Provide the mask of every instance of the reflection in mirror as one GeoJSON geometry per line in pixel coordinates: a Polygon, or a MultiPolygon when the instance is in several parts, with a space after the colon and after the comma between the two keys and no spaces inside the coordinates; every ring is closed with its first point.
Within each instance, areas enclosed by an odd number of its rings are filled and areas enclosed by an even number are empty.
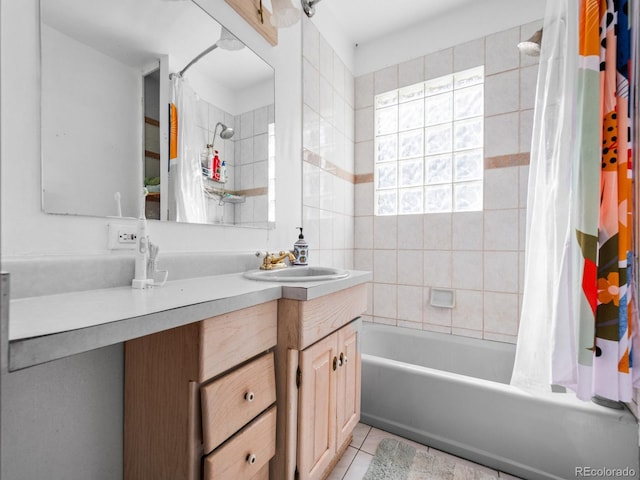
{"type": "Polygon", "coordinates": [[[144,184],[147,189],[145,215],[149,218],[185,222],[236,225],[273,228],[275,219],[274,177],[275,143],[273,69],[192,1],[172,2],[161,0],[84,0],[47,0],[41,2],[42,87],[42,174],[43,208],[46,213],[135,217],[140,215],[140,193],[144,184]]]}

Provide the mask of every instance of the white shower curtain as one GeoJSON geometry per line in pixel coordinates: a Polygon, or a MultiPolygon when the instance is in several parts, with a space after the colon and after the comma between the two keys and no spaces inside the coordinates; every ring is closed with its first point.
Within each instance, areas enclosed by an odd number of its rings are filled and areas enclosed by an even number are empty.
{"type": "MultiPolygon", "coordinates": [[[[557,320],[571,316],[569,303],[558,301],[560,296],[570,296],[576,265],[572,264],[572,258],[571,199],[573,145],[577,84],[577,65],[578,9],[576,0],[558,0],[547,3],[539,68],[532,141],[528,191],[524,292],[514,370],[511,383],[528,389],[549,391],[552,383],[551,360],[554,340],[564,343],[573,336],[569,323],[557,320]]],[[[565,353],[570,357],[574,352],[565,353]]]]}
{"type": "Polygon", "coordinates": [[[202,170],[200,156],[203,147],[194,121],[197,103],[197,97],[194,91],[185,80],[177,75],[173,75],[171,81],[171,101],[175,109],[174,122],[177,118],[177,125],[171,125],[172,133],[171,138],[173,142],[177,142],[177,148],[171,148],[175,153],[171,155],[170,162],[169,182],[170,186],[169,207],[169,220],[193,223],[207,223],[206,199],[204,195],[202,170]]]}

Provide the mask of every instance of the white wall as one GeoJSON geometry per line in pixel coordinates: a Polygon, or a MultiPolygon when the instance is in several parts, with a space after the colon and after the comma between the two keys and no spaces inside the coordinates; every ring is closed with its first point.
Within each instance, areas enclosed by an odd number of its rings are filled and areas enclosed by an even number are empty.
{"type": "MultiPolygon", "coordinates": [[[[45,478],[72,480],[118,480],[122,471],[122,420],[123,356],[121,344],[6,375],[2,380],[0,420],[1,431],[0,478],[14,480],[45,478]]],[[[38,0],[3,0],[0,4],[0,167],[2,173],[0,186],[1,258],[47,255],[111,254],[107,248],[107,218],[49,215],[41,212],[40,133],[40,82],[39,5],[38,0]]],[[[201,4],[263,58],[276,67],[277,179],[277,227],[272,231],[242,228],[149,222],[149,234],[164,252],[239,250],[276,250],[291,247],[297,238],[295,227],[301,223],[301,58],[300,25],[280,32],[278,47],[273,48],[254,31],[222,0],[200,0],[201,4]]]]}
{"type": "MultiPolygon", "coordinates": [[[[40,168],[40,59],[38,0],[6,0],[1,5],[2,20],[1,151],[1,249],[2,257],[30,256],[48,254],[107,254],[107,219],[86,217],[46,215],[41,211],[40,168]]],[[[152,240],[160,246],[161,252],[228,250],[276,250],[292,246],[296,239],[295,228],[301,221],[301,80],[300,25],[279,31],[280,46],[273,48],[241,19],[223,0],[201,0],[201,5],[238,35],[245,43],[276,68],[276,121],[278,136],[276,148],[277,194],[276,229],[272,231],[231,227],[176,224],[150,221],[149,229],[152,240]]]]}

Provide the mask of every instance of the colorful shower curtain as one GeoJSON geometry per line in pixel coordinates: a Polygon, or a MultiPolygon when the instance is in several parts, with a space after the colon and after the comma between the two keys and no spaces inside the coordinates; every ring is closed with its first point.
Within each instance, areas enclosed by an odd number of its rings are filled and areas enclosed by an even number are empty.
{"type": "Polygon", "coordinates": [[[531,155],[524,299],[517,351],[512,383],[526,388],[549,389],[554,384],[569,387],[584,401],[596,396],[616,401],[631,402],[634,384],[638,386],[638,373],[633,371],[634,360],[639,361],[639,352],[631,347],[638,334],[633,294],[632,207],[632,134],[633,104],[630,92],[630,79],[632,70],[631,33],[628,0],[563,0],[547,4],[531,155]]]}

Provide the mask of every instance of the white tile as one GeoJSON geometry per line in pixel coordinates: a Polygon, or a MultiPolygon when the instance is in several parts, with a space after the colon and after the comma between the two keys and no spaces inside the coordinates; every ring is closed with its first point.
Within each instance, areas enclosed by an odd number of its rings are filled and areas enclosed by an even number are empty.
{"type": "Polygon", "coordinates": [[[425,331],[428,331],[441,333],[450,334],[452,333],[452,329],[451,326],[440,325],[425,323],[423,323],[423,327],[421,328],[425,331]]]}
{"type": "Polygon", "coordinates": [[[370,431],[372,427],[363,423],[358,423],[354,428],[351,446],[360,449],[370,431]]]}
{"type": "Polygon", "coordinates": [[[452,214],[448,213],[436,213],[434,214],[427,214],[423,216],[424,228],[424,249],[431,250],[447,250],[452,248],[452,214]]]}
{"type": "Polygon", "coordinates": [[[511,209],[507,210],[489,210],[484,212],[484,251],[500,251],[509,250],[514,251],[518,250],[518,218],[519,214],[518,209],[511,209]]]}
{"type": "Polygon", "coordinates": [[[320,202],[320,170],[318,167],[307,162],[303,162],[303,204],[307,206],[319,208],[320,202]]]}
{"type": "Polygon", "coordinates": [[[336,196],[336,178],[333,174],[321,169],[319,177],[320,181],[320,208],[327,211],[335,212],[336,196]]]}
{"type": "Polygon", "coordinates": [[[315,153],[319,153],[320,141],[320,115],[310,107],[306,103],[303,107],[303,147],[315,153]]]}
{"type": "Polygon", "coordinates": [[[374,112],[373,107],[364,107],[355,111],[355,141],[357,142],[370,141],[374,139],[374,112]]]}
{"type": "Polygon", "coordinates": [[[452,311],[452,327],[477,331],[482,331],[483,327],[483,293],[479,291],[463,290],[456,290],[456,303],[455,307],[452,311]]]}
{"type": "Polygon", "coordinates": [[[414,321],[410,321],[398,319],[397,324],[398,327],[407,328],[415,330],[422,330],[423,325],[421,320],[418,322],[414,321]]]}
{"type": "Polygon", "coordinates": [[[524,291],[524,287],[525,267],[525,259],[526,257],[524,251],[519,251],[518,254],[518,293],[523,295],[524,291]]]}
{"type": "Polygon", "coordinates": [[[451,334],[453,335],[465,337],[469,338],[473,338],[482,339],[483,337],[483,332],[480,330],[474,330],[470,329],[460,328],[453,326],[451,329],[451,334]]]}
{"type": "Polygon", "coordinates": [[[374,102],[374,73],[370,73],[355,78],[354,92],[355,94],[355,108],[359,109],[373,106],[374,102]]]}
{"type": "Polygon", "coordinates": [[[432,306],[429,303],[429,295],[430,289],[425,288],[423,292],[424,307],[423,310],[423,329],[434,331],[439,331],[443,333],[451,333],[452,317],[452,310],[450,309],[432,306]],[[441,328],[438,329],[432,328],[436,326],[441,328]],[[431,328],[426,328],[428,324],[431,328]]]}
{"type": "Polygon", "coordinates": [[[333,231],[335,220],[335,214],[321,209],[320,212],[320,232],[319,230],[320,237],[319,248],[323,250],[331,250],[334,248],[333,239],[333,231]]]}
{"type": "Polygon", "coordinates": [[[485,74],[490,75],[495,73],[519,68],[520,58],[520,53],[517,47],[520,36],[520,27],[516,27],[511,29],[486,36],[486,53],[485,74]]]}
{"type": "Polygon", "coordinates": [[[368,216],[366,217],[355,217],[354,221],[355,227],[355,249],[369,249],[373,248],[373,216],[368,216]]]}
{"type": "Polygon", "coordinates": [[[374,72],[374,93],[375,95],[383,93],[398,88],[398,65],[394,65],[374,72]]]}
{"type": "Polygon", "coordinates": [[[463,213],[454,213],[452,217],[452,246],[453,250],[483,250],[483,212],[465,212],[463,213]]]}
{"type": "Polygon", "coordinates": [[[254,188],[262,188],[268,186],[268,163],[266,159],[265,160],[254,163],[254,188]]]}
{"type": "Polygon", "coordinates": [[[399,320],[404,320],[419,323],[418,329],[421,325],[423,317],[423,288],[416,286],[406,286],[398,285],[398,312],[397,316],[399,320]]]}
{"type": "Polygon", "coordinates": [[[374,253],[373,263],[374,267],[373,272],[373,281],[379,283],[386,283],[393,284],[397,283],[397,253],[393,250],[375,250],[374,253]]]}
{"type": "Polygon", "coordinates": [[[525,153],[531,151],[531,147],[533,128],[534,110],[532,109],[530,110],[526,110],[520,111],[519,140],[519,149],[520,153],[525,153]]]}
{"type": "Polygon", "coordinates": [[[319,69],[321,76],[325,77],[332,85],[333,81],[333,72],[334,64],[333,59],[334,53],[330,45],[322,35],[320,35],[320,62],[319,69]]]}
{"type": "Polygon", "coordinates": [[[484,252],[484,287],[485,291],[512,293],[518,293],[518,273],[519,267],[518,252],[484,252]]]}
{"type": "Polygon", "coordinates": [[[418,57],[418,58],[399,64],[398,69],[399,67],[399,87],[409,86],[424,81],[424,57],[418,57]]]}
{"type": "Polygon", "coordinates": [[[316,112],[319,111],[320,85],[320,76],[318,71],[310,62],[303,58],[303,102],[316,112]]]}
{"type": "Polygon", "coordinates": [[[516,294],[485,292],[483,309],[484,308],[484,327],[485,335],[487,332],[511,335],[517,335],[518,323],[518,295],[516,294]]]}
{"type": "Polygon", "coordinates": [[[344,70],[345,74],[344,77],[345,85],[343,95],[344,99],[351,108],[355,108],[355,78],[351,72],[344,65],[344,70]]]}
{"type": "Polygon", "coordinates": [[[397,216],[374,216],[374,248],[379,249],[397,249],[397,216]]]}
{"type": "Polygon", "coordinates": [[[431,287],[451,287],[451,251],[439,250],[434,250],[432,251],[424,251],[424,285],[431,287]]]}
{"type": "Polygon", "coordinates": [[[344,227],[345,225],[345,215],[337,213],[334,218],[333,241],[334,249],[345,249],[345,242],[346,232],[344,227]]]}
{"type": "Polygon", "coordinates": [[[517,208],[519,204],[519,178],[520,172],[519,167],[508,167],[506,168],[497,168],[485,170],[484,175],[484,209],[488,210],[517,208]]]}
{"type": "Polygon", "coordinates": [[[398,246],[402,249],[417,249],[421,250],[423,247],[423,229],[424,215],[403,215],[398,217],[398,246]]]}
{"type": "Polygon", "coordinates": [[[332,86],[325,77],[321,76],[319,86],[319,111],[321,118],[328,122],[330,124],[334,124],[334,91],[332,86]]]}
{"type": "Polygon", "coordinates": [[[359,450],[350,446],[346,450],[326,480],[342,480],[342,479],[348,470],[353,460],[357,454],[359,450]]]}
{"type": "Polygon", "coordinates": [[[268,108],[267,106],[256,109],[254,112],[254,135],[264,134],[268,133],[268,108]]]}
{"type": "Polygon", "coordinates": [[[317,29],[313,23],[304,19],[302,26],[302,34],[303,56],[317,69],[320,65],[320,35],[317,29]]]}
{"type": "Polygon", "coordinates": [[[520,110],[530,109],[534,107],[535,103],[537,81],[538,69],[538,64],[520,69],[520,110]]]}
{"type": "Polygon", "coordinates": [[[524,252],[526,245],[526,228],[527,210],[524,208],[519,209],[518,230],[518,250],[524,252]]]}
{"type": "Polygon", "coordinates": [[[494,116],[485,117],[485,140],[484,145],[485,153],[485,157],[499,156],[513,154],[519,152],[519,113],[516,112],[494,116]]]}
{"type": "Polygon", "coordinates": [[[374,283],[373,288],[373,314],[377,317],[383,317],[393,319],[397,318],[397,286],[394,284],[388,284],[374,283]]]}
{"type": "Polygon", "coordinates": [[[485,81],[485,107],[484,114],[488,116],[512,112],[519,110],[519,70],[512,70],[504,72],[486,76],[485,81]]]}
{"type": "Polygon", "coordinates": [[[241,180],[240,185],[241,189],[250,189],[254,188],[253,164],[249,164],[245,165],[241,165],[240,170],[240,178],[241,180]]]}
{"type": "Polygon", "coordinates": [[[334,90],[333,93],[333,122],[335,127],[337,131],[344,135],[344,132],[346,124],[346,113],[347,106],[343,98],[334,90]]]}
{"type": "Polygon", "coordinates": [[[319,249],[320,241],[320,218],[319,209],[305,206],[303,206],[303,219],[304,235],[309,245],[310,252],[319,249]]]}
{"type": "Polygon", "coordinates": [[[355,144],[355,174],[369,174],[374,172],[374,140],[369,141],[360,142],[355,144]]]}
{"type": "Polygon", "coordinates": [[[454,72],[457,72],[485,64],[485,60],[484,55],[485,51],[484,44],[484,37],[479,39],[474,40],[458,45],[453,48],[453,66],[454,72]]]}
{"type": "Polygon", "coordinates": [[[340,58],[333,52],[333,85],[338,95],[346,100],[345,95],[345,89],[347,83],[344,76],[348,73],[344,64],[340,58]]]}
{"type": "MultiPolygon", "coordinates": [[[[260,134],[253,137],[254,146],[253,147],[253,160],[257,162],[258,161],[263,161],[266,163],[269,157],[269,153],[268,148],[269,143],[268,134],[260,134]]],[[[265,179],[266,182],[266,176],[265,179]]]]}
{"type": "Polygon", "coordinates": [[[241,115],[241,127],[240,131],[241,135],[240,138],[245,139],[254,136],[254,119],[253,112],[248,112],[241,115]]]}
{"type": "Polygon", "coordinates": [[[354,212],[356,216],[369,216],[374,214],[374,193],[373,182],[368,183],[360,183],[355,185],[355,197],[354,212]]]}
{"type": "Polygon", "coordinates": [[[519,167],[519,208],[526,208],[527,206],[528,185],[530,168],[528,165],[519,167]]]}
{"type": "Polygon", "coordinates": [[[321,116],[320,119],[320,156],[325,160],[335,163],[336,150],[335,137],[335,130],[331,123],[326,120],[321,116]]]}
{"type": "Polygon", "coordinates": [[[239,154],[239,161],[241,165],[248,165],[252,163],[254,157],[253,152],[254,146],[253,137],[248,137],[250,138],[243,139],[236,143],[236,146],[239,146],[240,149],[239,154]]]}
{"type": "Polygon", "coordinates": [[[452,254],[452,287],[456,289],[482,290],[483,286],[483,253],[480,251],[457,251],[452,254]]]}
{"type": "Polygon", "coordinates": [[[355,224],[353,215],[347,212],[344,216],[344,241],[345,239],[344,248],[352,251],[355,247],[355,224]]]}
{"type": "Polygon", "coordinates": [[[362,479],[366,473],[373,458],[373,455],[362,451],[359,451],[354,459],[351,464],[346,474],[343,478],[343,480],[362,480],[362,479]]]}
{"type": "Polygon", "coordinates": [[[425,80],[429,80],[453,73],[453,48],[449,48],[429,54],[425,56],[425,80]]]}
{"type": "Polygon", "coordinates": [[[395,318],[383,317],[374,316],[373,319],[373,323],[387,325],[393,326],[397,326],[397,319],[395,318]]]}
{"type": "Polygon", "coordinates": [[[415,250],[397,250],[397,283],[401,285],[408,285],[423,286],[423,252],[415,250]]]}

